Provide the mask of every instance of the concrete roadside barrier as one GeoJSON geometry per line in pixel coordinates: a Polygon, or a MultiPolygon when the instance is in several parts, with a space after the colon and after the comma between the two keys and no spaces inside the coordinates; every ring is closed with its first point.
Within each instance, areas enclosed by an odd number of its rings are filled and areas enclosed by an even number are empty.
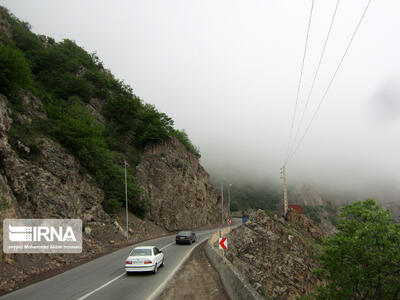
{"type": "MultiPolygon", "coordinates": [[[[217,271],[218,272],[225,289],[229,296],[233,300],[240,300],[244,299],[253,300],[259,300],[264,299],[250,284],[246,278],[226,259],[219,255],[217,251],[213,246],[214,243],[210,243],[211,238],[205,247],[206,254],[210,262],[217,271]]],[[[215,242],[215,236],[214,239],[215,242]]]]}

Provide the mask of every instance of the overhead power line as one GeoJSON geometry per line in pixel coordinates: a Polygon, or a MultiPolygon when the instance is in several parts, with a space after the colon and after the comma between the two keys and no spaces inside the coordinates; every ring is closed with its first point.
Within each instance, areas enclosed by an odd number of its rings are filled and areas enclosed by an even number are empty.
{"type": "Polygon", "coordinates": [[[294,150],[289,156],[285,164],[287,164],[293,157],[299,148],[308,132],[326,97],[338,72],[343,62],[354,39],[363,20],[369,7],[372,0],[369,0],[357,25],[353,33],[344,53],[326,89],[312,117],[312,118],[307,127],[306,130],[299,141],[294,150]]]}
{"type": "Polygon", "coordinates": [[[308,26],[306,35],[304,51],[303,50],[303,55],[301,67],[299,80],[298,83],[297,92],[294,111],[292,118],[291,126],[288,143],[286,153],[286,158],[289,154],[289,152],[292,139],[295,120],[296,115],[297,111],[298,101],[299,97],[299,93],[301,85],[305,60],[307,50],[309,35],[310,30],[313,11],[314,5],[314,0],[312,0],[312,1],[309,18],[308,22],[308,26]]]}
{"type": "Polygon", "coordinates": [[[308,94],[304,108],[301,115],[300,122],[297,128],[296,133],[293,140],[293,144],[289,147],[291,151],[293,145],[293,148],[296,143],[300,130],[303,124],[304,119],[313,90],[316,82],[325,52],[327,44],[329,40],[330,35],[334,22],[338,8],[340,1],[341,0],[337,0],[337,1],[331,21],[330,25],[325,41],[322,52],[320,56],[316,71],[315,72],[314,76],[309,93],[308,94]]]}

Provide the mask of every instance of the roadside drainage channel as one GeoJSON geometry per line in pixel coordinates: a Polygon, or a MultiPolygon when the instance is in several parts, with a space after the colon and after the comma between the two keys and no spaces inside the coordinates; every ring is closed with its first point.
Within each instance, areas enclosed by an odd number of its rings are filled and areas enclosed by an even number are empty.
{"type": "MultiPolygon", "coordinates": [[[[169,282],[170,282],[180,269],[185,261],[187,260],[195,248],[199,246],[207,241],[207,238],[203,240],[198,242],[196,240],[196,243],[188,252],[174,269],[167,277],[157,288],[146,300],[154,300],[159,298],[159,297],[167,286],[169,282]]],[[[202,235],[203,234],[199,234],[198,236],[202,235]]]]}
{"type": "Polygon", "coordinates": [[[220,255],[218,250],[214,248],[214,246],[219,237],[224,236],[230,232],[230,228],[224,228],[219,232],[215,233],[208,241],[205,247],[205,251],[208,259],[218,273],[221,279],[223,285],[227,293],[232,300],[242,300],[240,299],[259,300],[264,299],[250,284],[246,278],[225,258],[220,255]]]}

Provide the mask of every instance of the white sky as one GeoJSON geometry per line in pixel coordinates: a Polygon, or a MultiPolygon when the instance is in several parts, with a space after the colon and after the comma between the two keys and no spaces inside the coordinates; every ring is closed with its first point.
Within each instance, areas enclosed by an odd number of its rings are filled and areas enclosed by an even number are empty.
{"type": "MultiPolygon", "coordinates": [[[[79,0],[1,0],[0,4],[11,10],[16,16],[32,25],[34,32],[54,37],[57,41],[67,38],[74,40],[90,52],[96,51],[105,64],[116,76],[132,86],[137,95],[174,119],[176,127],[185,129],[194,143],[201,148],[202,162],[212,175],[229,179],[235,176],[273,177],[278,183],[280,167],[283,163],[294,106],[311,0],[225,0],[137,0],[133,1],[79,0]]],[[[400,2],[396,0],[373,0],[370,8],[324,104],[297,154],[288,166],[289,178],[316,182],[337,179],[348,184],[368,184],[378,178],[396,180],[399,190],[400,170],[400,33],[400,2]]],[[[310,117],[325,89],[368,0],[341,0],[336,19],[306,120],[310,117]]],[[[322,48],[336,0],[316,0],[310,35],[308,54],[306,58],[299,110],[301,113],[322,48]]]]}

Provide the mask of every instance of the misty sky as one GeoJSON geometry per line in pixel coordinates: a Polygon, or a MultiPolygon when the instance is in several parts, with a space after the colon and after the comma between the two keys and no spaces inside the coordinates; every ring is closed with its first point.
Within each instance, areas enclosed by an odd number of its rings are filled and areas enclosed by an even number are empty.
{"type": "MultiPolygon", "coordinates": [[[[279,170],[284,160],[296,95],[311,0],[246,0],[238,1],[192,0],[137,0],[133,1],[79,0],[58,1],[54,0],[4,0],[0,2],[18,17],[30,23],[34,32],[52,36],[58,41],[69,37],[90,52],[96,51],[105,64],[116,76],[132,86],[136,94],[173,118],[177,128],[186,130],[195,145],[200,147],[203,164],[212,175],[230,180],[237,175],[279,181],[279,170]]],[[[301,147],[288,166],[289,181],[297,179],[315,182],[336,180],[347,185],[369,184],[377,179],[390,179],[400,191],[400,33],[400,2],[396,0],[374,0],[371,5],[338,75],[323,105],[301,147]]],[[[341,0],[338,12],[306,118],[308,122],[330,79],[368,1],[364,0],[341,0]]],[[[301,112],[311,83],[337,0],[315,0],[315,4],[300,100],[299,112],[301,112]]]]}

